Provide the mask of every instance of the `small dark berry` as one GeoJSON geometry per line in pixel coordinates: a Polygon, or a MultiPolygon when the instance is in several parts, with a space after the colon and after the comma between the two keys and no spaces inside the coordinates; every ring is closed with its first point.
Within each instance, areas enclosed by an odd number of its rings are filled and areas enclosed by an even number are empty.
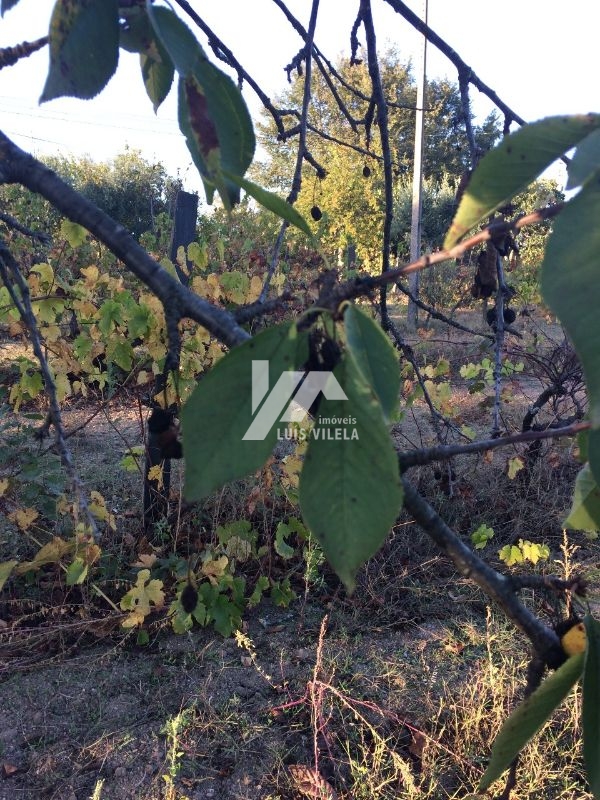
{"type": "Polygon", "coordinates": [[[311,213],[312,220],[319,221],[322,217],[322,213],[321,209],[317,206],[316,205],[311,208],[310,214],[311,213]]]}
{"type": "Polygon", "coordinates": [[[194,610],[198,602],[198,593],[192,584],[188,583],[181,593],[180,602],[182,607],[187,614],[191,614],[194,610]]]}
{"type": "Polygon", "coordinates": [[[363,169],[362,173],[365,178],[369,178],[371,174],[371,170],[370,169],[366,164],[363,168],[363,169]]]}

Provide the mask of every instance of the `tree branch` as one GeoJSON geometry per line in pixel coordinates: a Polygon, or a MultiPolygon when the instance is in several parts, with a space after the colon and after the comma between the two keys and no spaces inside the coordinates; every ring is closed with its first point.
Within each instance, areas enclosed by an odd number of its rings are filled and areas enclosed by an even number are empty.
{"type": "Polygon", "coordinates": [[[589,422],[576,422],[567,426],[539,431],[528,431],[508,436],[498,437],[460,445],[450,445],[398,453],[400,465],[403,471],[415,466],[423,466],[433,462],[447,460],[455,456],[481,453],[501,447],[566,436],[574,437],[579,433],[590,429],[591,425],[589,422]]]}
{"type": "Polygon", "coordinates": [[[239,326],[232,314],[215,306],[195,294],[173,277],[140,246],[124,227],[117,223],[104,212],[68,185],[50,169],[22,150],[0,131],[0,183],[19,183],[46,198],[56,208],[71,220],[80,224],[92,233],[110,249],[138,279],[142,281],[160,300],[164,307],[177,312],[179,319],[186,317],[196,321],[223,343],[231,347],[249,338],[249,334],[239,326]]]}
{"type": "Polygon", "coordinates": [[[3,240],[0,238],[0,275],[18,312],[29,332],[34,353],[39,363],[50,408],[48,425],[53,424],[55,431],[55,442],[62,464],[71,483],[71,490],[75,495],[79,509],[84,515],[94,540],[98,541],[100,536],[96,523],[87,503],[84,489],[74,466],[71,452],[66,443],[66,436],[53,376],[42,347],[42,340],[31,304],[29,288],[20,271],[17,263],[3,240]],[[13,281],[19,289],[17,294],[13,281]]]}
{"type": "Polygon", "coordinates": [[[507,616],[530,640],[536,653],[550,666],[554,668],[566,658],[558,636],[552,629],[545,625],[527,608],[517,598],[512,580],[493,569],[467,547],[429,504],[404,477],[404,506],[423,530],[452,561],[461,575],[474,581],[490,599],[499,605],[507,616]]]}

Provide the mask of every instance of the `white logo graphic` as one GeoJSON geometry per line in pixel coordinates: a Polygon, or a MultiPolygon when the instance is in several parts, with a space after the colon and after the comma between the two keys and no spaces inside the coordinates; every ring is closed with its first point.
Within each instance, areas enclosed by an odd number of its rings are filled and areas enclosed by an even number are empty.
{"type": "Polygon", "coordinates": [[[321,392],[327,400],[344,400],[348,399],[336,378],[330,371],[316,372],[286,371],[282,373],[274,387],[269,391],[269,362],[265,360],[252,361],[252,412],[255,416],[251,424],[243,437],[244,440],[264,440],[276,421],[301,422],[309,409],[321,392]],[[256,414],[255,413],[268,392],[266,399],[256,414]]]}

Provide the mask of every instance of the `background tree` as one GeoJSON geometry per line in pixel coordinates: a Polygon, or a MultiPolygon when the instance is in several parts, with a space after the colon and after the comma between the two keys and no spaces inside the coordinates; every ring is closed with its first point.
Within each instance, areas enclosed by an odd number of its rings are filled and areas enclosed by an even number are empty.
{"type": "MultiPolygon", "coordinates": [[[[330,257],[343,263],[343,254],[348,246],[354,247],[358,264],[371,271],[378,270],[385,202],[380,141],[369,117],[372,90],[364,52],[360,63],[351,64],[340,58],[334,67],[340,82],[336,99],[321,71],[313,72],[308,120],[307,147],[318,168],[305,162],[302,187],[296,206],[308,219],[312,207],[317,206],[322,214],[316,226],[317,237],[330,257]],[[360,132],[357,123],[366,121],[367,134],[360,132]],[[319,166],[327,176],[319,177],[319,166]]],[[[427,183],[425,204],[428,209],[439,199],[439,210],[426,213],[439,216],[438,230],[432,242],[441,243],[444,226],[448,226],[455,208],[449,200],[464,172],[472,166],[458,86],[446,80],[433,80],[427,86],[428,110],[425,118],[424,177],[427,183]]],[[[389,126],[393,168],[399,197],[405,197],[408,176],[412,175],[416,86],[410,63],[403,62],[397,49],[388,49],[380,57],[381,79],[388,104],[389,126]]],[[[293,171],[294,139],[281,141],[273,121],[265,112],[258,126],[259,140],[269,159],[253,167],[253,175],[271,188],[284,192],[290,184],[293,171]]],[[[299,118],[304,84],[302,76],[293,75],[289,90],[276,100],[294,118],[299,118]]],[[[474,132],[477,148],[487,152],[499,135],[497,117],[492,113],[474,132]]],[[[406,220],[404,200],[399,200],[402,209],[394,224],[395,245],[410,237],[410,215],[406,220]]]]}
{"type": "MultiPolygon", "coordinates": [[[[395,148],[405,128],[390,126],[383,85],[369,0],[361,0],[356,26],[364,26],[370,89],[358,94],[341,81],[336,102],[357,138],[360,157],[383,159],[381,274],[339,281],[336,273],[321,268],[296,309],[252,336],[247,322],[285,307],[286,296],[246,303],[240,275],[195,275],[189,283],[178,282],[170,265],[156,261],[121,225],[0,133],[0,179],[42,194],[76,226],[70,230],[85,240],[80,225],[100,240],[148,290],[145,308],[125,285],[91,264],[76,287],[97,339],[116,347],[111,357],[130,367],[137,356],[124,334],[135,329],[141,340],[152,332],[161,311],[164,318],[151,371],[162,372],[179,400],[179,379],[185,357],[205,344],[207,360],[196,360],[196,373],[205,372],[182,407],[183,449],[188,500],[204,500],[223,485],[261,470],[274,452],[279,411],[268,401],[256,410],[256,391],[301,380],[304,372],[330,373],[345,389],[306,400],[314,386],[307,380],[300,389],[313,419],[305,423],[312,436],[299,463],[299,505],[304,522],[280,531],[275,550],[283,554],[286,535],[313,536],[349,593],[355,589],[359,570],[382,546],[403,507],[465,579],[469,578],[528,637],[531,648],[525,709],[511,720],[478,787],[482,792],[510,766],[505,797],[514,785],[517,754],[583,674],[584,686],[584,746],[590,787],[600,797],[598,689],[600,632],[592,617],[573,623],[572,609],[583,610],[587,587],[581,575],[510,575],[481,559],[476,538],[468,545],[427,500],[410,470],[440,462],[447,468],[446,490],[453,488],[452,460],[552,437],[588,434],[580,449],[590,457],[578,478],[572,512],[563,524],[579,529],[600,528],[597,479],[600,475],[600,364],[597,316],[597,220],[600,115],[553,118],[522,128],[485,156],[478,165],[440,250],[394,270],[390,265],[394,172],[400,169],[395,148]],[[490,374],[493,436],[479,439],[443,416],[433,380],[448,373],[449,363],[420,367],[387,309],[386,288],[405,275],[457,257],[484,242],[495,274],[496,288],[492,360],[470,367],[490,374]],[[524,226],[558,216],[545,251],[542,280],[545,299],[566,324],[581,357],[588,381],[590,422],[581,422],[585,402],[578,404],[575,422],[511,435],[501,409],[506,365],[503,314],[507,291],[503,263],[506,238],[524,226]],[[469,236],[559,157],[578,146],[568,178],[581,192],[564,206],[548,206],[512,220],[500,220],[469,236]],[[429,409],[437,445],[400,448],[390,429],[399,405],[401,378],[396,351],[403,353],[402,370],[411,367],[429,409]],[[578,630],[576,648],[562,634],[565,623],[578,630]],[[380,327],[371,315],[377,290],[380,327]],[[570,254],[578,268],[571,273],[563,268],[570,254]],[[92,302],[99,284],[108,294],[92,302]],[[220,343],[209,352],[209,335],[220,343]],[[351,109],[364,103],[360,118],[351,109]]],[[[176,72],[179,80],[180,122],[210,202],[217,193],[228,212],[239,202],[241,190],[284,219],[259,298],[271,289],[283,238],[288,223],[310,235],[306,222],[293,207],[245,178],[254,154],[255,140],[250,118],[237,86],[209,61],[191,32],[170,8],[150,3],[57,2],[50,34],[50,68],[42,100],[69,94],[88,99],[100,91],[115,71],[121,43],[140,53],[146,89],[155,107],[164,99],[176,72]],[[98,58],[83,58],[92,43],[98,58]]],[[[5,242],[0,240],[0,272],[5,306],[29,335],[39,371],[25,364],[26,387],[48,393],[48,414],[39,436],[55,429],[55,443],[75,498],[61,506],[72,517],[71,542],[58,537],[42,547],[33,562],[2,564],[2,579],[54,564],[64,569],[68,587],[81,583],[99,556],[97,517],[110,526],[115,519],[93,492],[91,505],[73,465],[60,409],[60,383],[47,354],[61,348],[65,293],[56,293],[54,268],[48,262],[24,271],[5,242]]],[[[177,565],[172,608],[178,631],[214,622],[218,630],[230,633],[241,624],[241,610],[261,597],[272,577],[262,574],[248,597],[245,579],[226,570],[257,543],[238,526],[235,535],[218,531],[219,558],[205,549],[197,564],[177,565]]],[[[308,148],[310,83],[318,2],[314,3],[301,55],[307,77],[297,131],[280,132],[283,138],[298,133],[299,147],[291,195],[300,193],[303,161],[320,173],[319,155],[327,154],[327,134],[322,151],[308,148]]],[[[119,601],[126,627],[142,627],[147,616],[164,602],[163,579],[150,576],[157,557],[153,551],[139,566],[136,583],[119,601]]],[[[461,106],[470,155],[475,155],[467,88],[482,83],[460,62],[461,106]]],[[[208,33],[213,49],[245,78],[233,55],[208,33]]],[[[41,235],[3,213],[4,224],[37,241],[41,235]]],[[[186,254],[202,271],[205,257],[200,246],[186,254]]],[[[13,519],[26,530],[33,517],[23,509],[13,519]]],[[[501,102],[506,131],[517,117],[501,102]]],[[[507,566],[518,561],[511,544],[502,560],[507,566]]],[[[203,30],[202,21],[182,0],[179,4],[203,30]]],[[[171,399],[165,387],[162,412],[168,412],[171,399]]],[[[328,105],[315,98],[326,124],[328,105]]],[[[314,730],[314,758],[318,759],[319,734],[314,730]]],[[[448,106],[438,105],[452,128],[448,106]]],[[[458,57],[446,47],[444,51],[456,65],[458,57]]],[[[178,433],[168,426],[170,444],[178,433]]],[[[337,230],[331,246],[341,246],[337,230]]]]}
{"type": "MultiPolygon", "coordinates": [[[[139,151],[127,149],[109,162],[98,162],[89,157],[55,156],[45,158],[44,162],[80,194],[96,204],[112,217],[121,220],[123,225],[137,238],[145,232],[154,230],[158,216],[166,213],[169,219],[172,215],[176,193],[182,186],[180,178],[169,176],[163,164],[148,162],[139,151]]],[[[52,205],[38,195],[24,191],[22,187],[3,185],[0,189],[0,196],[3,202],[19,212],[26,226],[43,228],[52,236],[56,235],[60,222],[61,216],[52,205]]]]}

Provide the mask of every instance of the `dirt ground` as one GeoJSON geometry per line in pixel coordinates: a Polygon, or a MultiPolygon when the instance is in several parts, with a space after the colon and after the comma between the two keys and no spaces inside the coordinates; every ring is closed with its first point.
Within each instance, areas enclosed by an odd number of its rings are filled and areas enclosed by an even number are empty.
{"type": "MultiPolygon", "coordinates": [[[[503,716],[524,675],[528,651],[472,584],[462,581],[409,519],[401,518],[389,542],[361,573],[355,597],[347,598],[332,575],[304,599],[299,575],[295,585],[300,597],[286,610],[264,602],[244,615],[244,642],[223,638],[208,628],[176,636],[164,621],[150,625],[150,643],[138,646],[135,636],[105,622],[95,601],[93,620],[58,592],[50,602],[19,606],[22,617],[17,626],[11,597],[0,611],[0,800],[159,800],[204,800],[290,800],[301,797],[335,798],[332,785],[346,798],[462,798],[481,774],[493,729],[482,717],[480,742],[453,744],[449,730],[464,740],[460,727],[487,705],[467,692],[479,692],[503,716]],[[294,765],[312,770],[318,757],[321,794],[296,777],[294,765]],[[505,684],[498,683],[498,674],[514,676],[505,684]],[[326,617],[324,638],[318,638],[326,617]]],[[[450,522],[465,536],[493,513],[502,544],[530,531],[543,512],[553,558],[561,558],[561,527],[578,464],[567,449],[529,487],[516,508],[517,484],[502,476],[504,455],[459,465],[450,522]],[[540,511],[540,499],[550,492],[552,504],[540,511]],[[481,501],[494,486],[493,501],[481,501]]],[[[115,462],[142,438],[141,416],[137,408],[117,404],[69,439],[82,480],[102,493],[117,519],[123,548],[130,546],[139,530],[140,475],[115,470],[115,462]]],[[[434,443],[433,431],[417,405],[397,426],[397,441],[404,446],[434,443]]],[[[456,397],[466,421],[486,430],[490,411],[456,381],[456,397]]],[[[539,382],[528,377],[509,384],[519,403],[508,409],[517,430],[522,411],[539,394],[539,382]]],[[[598,547],[575,534],[571,568],[583,563],[598,572],[598,547]]],[[[547,798],[586,799],[576,767],[572,792],[558,770],[547,798]]],[[[447,499],[428,471],[414,473],[434,504],[447,506],[447,499]]],[[[6,524],[0,526],[0,561],[10,557],[22,547],[6,524]]],[[[66,414],[67,428],[74,429],[86,419],[89,409],[76,402],[66,414]]],[[[437,345],[435,334],[427,339],[433,364],[437,345]]],[[[448,343],[440,338],[439,353],[447,352],[448,343]]],[[[464,352],[449,360],[465,363],[464,352]]],[[[482,349],[472,348],[474,361],[482,349]]]]}

